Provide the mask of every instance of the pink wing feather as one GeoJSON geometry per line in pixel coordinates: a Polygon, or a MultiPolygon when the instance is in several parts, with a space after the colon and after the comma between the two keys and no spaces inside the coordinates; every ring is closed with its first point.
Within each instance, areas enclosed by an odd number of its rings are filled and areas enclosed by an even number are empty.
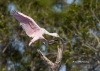
{"type": "Polygon", "coordinates": [[[35,33],[39,33],[39,32],[41,29],[40,28],[33,19],[28,16],[26,16],[26,15],[21,13],[21,12],[14,11],[13,15],[20,23],[20,24],[25,31],[28,36],[30,37],[34,36],[35,33]]]}

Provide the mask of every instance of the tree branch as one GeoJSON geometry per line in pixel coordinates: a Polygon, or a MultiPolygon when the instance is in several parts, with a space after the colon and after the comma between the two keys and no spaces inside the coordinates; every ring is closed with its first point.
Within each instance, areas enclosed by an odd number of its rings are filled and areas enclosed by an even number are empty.
{"type": "Polygon", "coordinates": [[[75,55],[66,60],[66,64],[67,63],[71,60],[78,58],[85,57],[89,57],[86,55],[79,55],[75,56],[75,55]]]}
{"type": "Polygon", "coordinates": [[[40,50],[37,50],[41,57],[46,63],[48,65],[49,71],[59,71],[61,64],[62,57],[63,47],[64,47],[62,43],[63,43],[63,41],[60,37],[61,42],[60,40],[60,44],[58,50],[57,57],[55,63],[54,63],[51,61],[44,55],[43,54],[40,50]]]}
{"type": "Polygon", "coordinates": [[[93,0],[91,0],[90,8],[90,12],[91,11],[93,15],[92,14],[93,18],[95,18],[100,24],[100,21],[96,15],[95,14],[92,8],[92,4],[93,0]]]}
{"type": "Polygon", "coordinates": [[[60,41],[60,48],[58,48],[58,54],[56,60],[55,64],[56,63],[61,62],[62,56],[63,48],[62,48],[63,46],[60,41]]]}
{"type": "Polygon", "coordinates": [[[53,62],[48,59],[44,54],[43,56],[43,54],[39,49],[37,50],[41,57],[49,66],[53,66],[55,64],[53,62]]]}
{"type": "Polygon", "coordinates": [[[7,49],[10,43],[10,41],[4,49],[3,49],[2,53],[4,53],[7,49]]]}
{"type": "Polygon", "coordinates": [[[94,38],[96,39],[98,43],[96,47],[96,48],[100,48],[100,41],[96,34],[93,33],[94,38]]]}
{"type": "Polygon", "coordinates": [[[87,43],[84,44],[83,42],[82,46],[88,47],[88,48],[93,50],[94,52],[99,51],[97,49],[91,46],[87,43]]]}

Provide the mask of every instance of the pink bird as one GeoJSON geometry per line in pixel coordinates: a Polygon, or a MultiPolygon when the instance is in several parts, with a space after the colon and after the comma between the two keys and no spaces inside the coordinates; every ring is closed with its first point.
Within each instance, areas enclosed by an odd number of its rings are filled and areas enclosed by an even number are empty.
{"type": "Polygon", "coordinates": [[[28,36],[34,38],[30,41],[29,46],[36,41],[40,39],[45,40],[47,40],[42,36],[45,34],[47,34],[51,36],[58,37],[60,36],[56,33],[50,33],[46,30],[45,29],[38,26],[34,20],[30,17],[22,13],[17,11],[13,11],[13,14],[12,14],[20,23],[20,24],[28,36]]]}

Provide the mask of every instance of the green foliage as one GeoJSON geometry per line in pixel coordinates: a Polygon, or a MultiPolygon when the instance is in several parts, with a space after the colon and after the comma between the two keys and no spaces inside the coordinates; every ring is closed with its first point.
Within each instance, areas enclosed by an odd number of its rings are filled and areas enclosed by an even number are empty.
{"type": "MultiPolygon", "coordinates": [[[[100,36],[100,28],[98,25],[99,21],[97,20],[100,19],[100,1],[98,0],[80,0],[80,3],[76,4],[74,1],[72,4],[68,4],[63,0],[40,0],[8,0],[10,1],[5,0],[1,0],[0,3],[0,45],[3,45],[1,46],[0,47],[0,69],[1,71],[5,71],[7,66],[7,61],[10,60],[11,60],[13,64],[20,63],[21,65],[20,67],[16,66],[17,69],[18,67],[18,71],[32,71],[32,68],[34,68],[34,71],[46,71],[47,69],[45,62],[43,62],[40,58],[39,54],[37,53],[37,49],[41,49],[43,43],[40,41],[36,42],[36,43],[29,47],[28,44],[30,40],[29,38],[23,30],[19,25],[19,22],[14,19],[13,16],[11,16],[7,8],[10,3],[12,3],[16,6],[17,10],[18,10],[31,17],[36,21],[38,25],[42,27],[47,29],[50,32],[55,32],[57,28],[58,33],[61,37],[61,38],[65,39],[65,44],[66,42],[64,53],[63,51],[63,56],[62,63],[66,64],[67,67],[69,71],[76,71],[80,70],[76,67],[74,68],[72,68],[74,59],[75,60],[78,60],[79,58],[84,60],[88,60],[88,61],[93,58],[94,59],[98,60],[100,59],[99,52],[100,51],[99,48],[95,48],[99,46],[97,39],[98,40],[100,36]],[[20,47],[16,44],[19,44],[18,41],[15,41],[16,38],[24,43],[24,50],[26,50],[22,53],[16,48],[20,47]],[[54,8],[54,6],[57,6],[58,9],[59,3],[61,6],[61,12],[57,12],[54,8]],[[91,31],[95,32],[98,39],[90,33],[91,31]],[[2,51],[6,48],[7,48],[4,53],[2,51]],[[93,48],[97,49],[99,51],[95,51],[93,48]],[[26,59],[26,61],[23,60],[24,56],[26,59]],[[15,44],[17,45],[13,47],[13,44],[15,44]],[[84,57],[81,57],[81,55],[84,55],[84,57]],[[73,59],[69,59],[72,57],[73,57],[73,59]],[[69,61],[66,63],[67,59],[69,61]],[[77,56],[75,59],[74,56],[77,56]],[[12,35],[16,35],[16,37],[14,36],[12,35]]],[[[55,53],[57,52],[57,47],[58,49],[59,42],[54,43],[56,44],[48,45],[46,49],[47,54],[48,52],[47,57],[53,61],[55,61],[56,57],[55,53]]],[[[46,35],[44,35],[47,40],[55,39],[57,39],[46,35]]],[[[14,67],[9,71],[13,71],[14,67]]]]}

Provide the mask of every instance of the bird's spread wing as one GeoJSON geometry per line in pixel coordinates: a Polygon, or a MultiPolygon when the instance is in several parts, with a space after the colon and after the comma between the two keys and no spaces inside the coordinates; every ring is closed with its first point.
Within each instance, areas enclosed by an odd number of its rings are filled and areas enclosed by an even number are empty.
{"type": "Polygon", "coordinates": [[[20,12],[14,11],[13,15],[20,23],[20,24],[25,31],[28,36],[33,37],[31,36],[35,34],[34,33],[39,31],[40,29],[40,28],[32,18],[20,12]]]}

